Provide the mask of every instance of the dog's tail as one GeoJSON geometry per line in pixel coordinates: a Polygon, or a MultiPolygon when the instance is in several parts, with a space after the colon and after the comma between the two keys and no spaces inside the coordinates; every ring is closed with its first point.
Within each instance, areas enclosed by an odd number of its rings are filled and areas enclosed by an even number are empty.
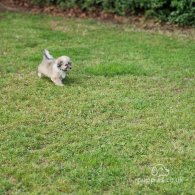
{"type": "Polygon", "coordinates": [[[53,60],[54,59],[52,55],[51,56],[49,52],[46,48],[43,53],[43,57],[48,60],[53,60]]]}

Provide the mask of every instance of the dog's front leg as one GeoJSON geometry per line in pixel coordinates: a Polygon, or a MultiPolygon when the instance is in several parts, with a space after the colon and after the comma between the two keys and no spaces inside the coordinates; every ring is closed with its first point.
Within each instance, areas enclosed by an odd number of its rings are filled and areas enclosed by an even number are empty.
{"type": "Polygon", "coordinates": [[[54,85],[60,86],[64,86],[64,84],[63,84],[61,79],[57,78],[51,78],[51,80],[56,84],[54,85]]]}

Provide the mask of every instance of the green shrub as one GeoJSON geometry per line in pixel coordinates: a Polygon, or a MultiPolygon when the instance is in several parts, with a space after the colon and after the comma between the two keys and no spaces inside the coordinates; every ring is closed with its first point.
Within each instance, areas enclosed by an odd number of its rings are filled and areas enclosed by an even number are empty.
{"type": "Polygon", "coordinates": [[[79,7],[84,10],[92,10],[98,8],[101,10],[109,12],[120,15],[125,15],[129,13],[139,14],[140,13],[146,13],[151,16],[154,16],[158,18],[163,21],[168,21],[182,25],[195,25],[195,0],[27,0],[34,4],[43,5],[48,5],[50,4],[57,5],[63,8],[68,8],[79,7]]]}
{"type": "Polygon", "coordinates": [[[151,13],[163,21],[169,21],[173,23],[177,23],[181,25],[195,25],[195,1],[193,0],[150,0],[151,2],[151,7],[149,7],[149,11],[151,11],[151,13]]]}
{"type": "Polygon", "coordinates": [[[173,22],[175,22],[181,24],[189,24],[194,25],[195,23],[195,1],[193,0],[181,0],[183,1],[176,0],[172,0],[171,5],[171,6],[173,10],[169,16],[169,20],[173,22]]]}

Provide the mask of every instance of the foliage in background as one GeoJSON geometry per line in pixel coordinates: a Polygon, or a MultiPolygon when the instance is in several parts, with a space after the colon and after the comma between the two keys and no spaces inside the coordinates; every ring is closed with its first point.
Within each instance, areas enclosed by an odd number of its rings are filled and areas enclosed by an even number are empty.
{"type": "Polygon", "coordinates": [[[195,0],[27,0],[34,4],[43,5],[57,5],[64,9],[69,8],[78,7],[84,10],[92,10],[98,8],[101,10],[111,12],[120,15],[128,15],[128,13],[132,13],[136,14],[143,13],[147,14],[147,15],[156,17],[163,21],[167,21],[178,24],[183,25],[195,25],[195,0]]]}

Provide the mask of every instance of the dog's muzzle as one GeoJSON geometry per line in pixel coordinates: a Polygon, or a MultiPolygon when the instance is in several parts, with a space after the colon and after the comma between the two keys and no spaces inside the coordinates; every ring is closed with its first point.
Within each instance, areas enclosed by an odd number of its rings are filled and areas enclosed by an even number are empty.
{"type": "Polygon", "coordinates": [[[66,72],[70,69],[72,68],[70,67],[68,67],[64,69],[61,69],[66,72]]]}

